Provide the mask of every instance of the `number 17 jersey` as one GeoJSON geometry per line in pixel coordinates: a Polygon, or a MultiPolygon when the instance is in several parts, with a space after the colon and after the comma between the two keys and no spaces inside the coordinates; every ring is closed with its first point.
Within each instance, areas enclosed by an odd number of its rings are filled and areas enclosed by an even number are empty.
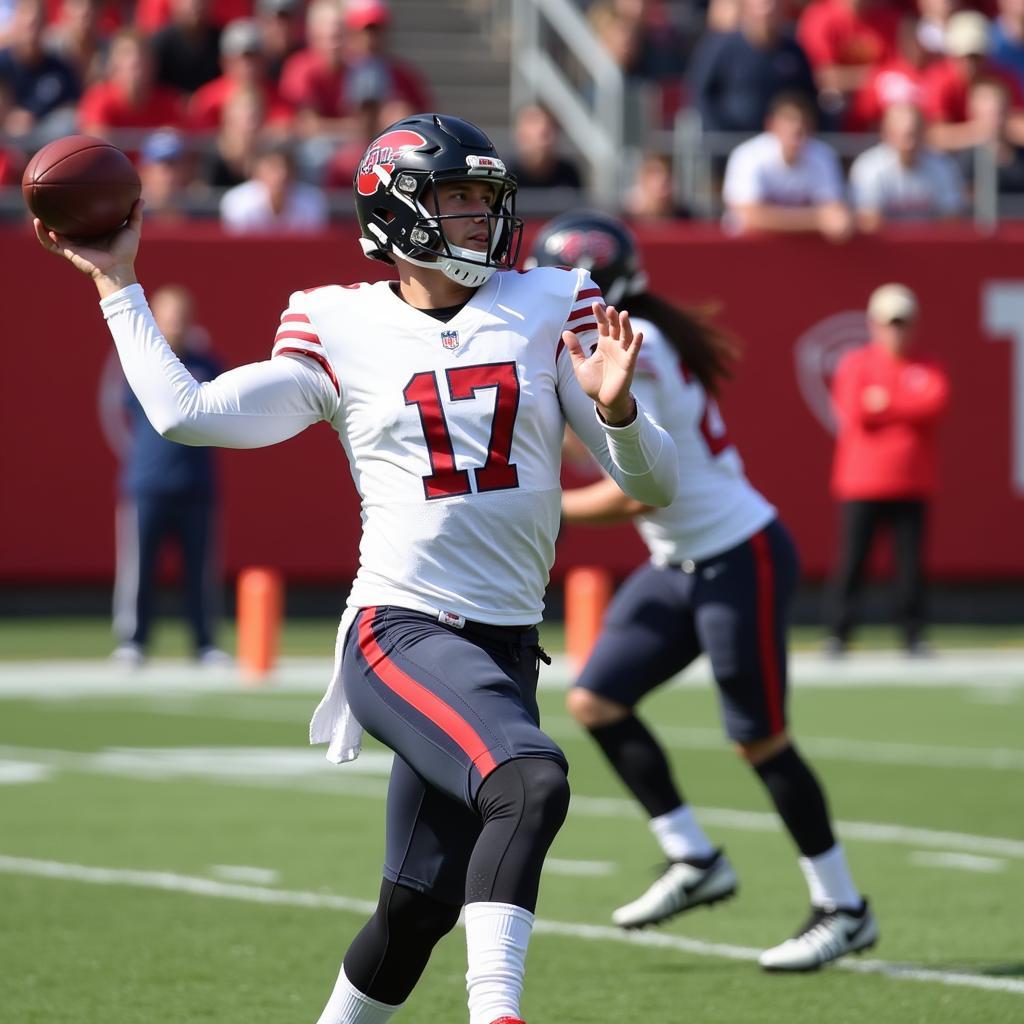
{"type": "Polygon", "coordinates": [[[567,419],[610,473],[614,470],[593,403],[580,389],[560,337],[566,328],[574,329],[587,351],[597,337],[592,307],[601,295],[585,271],[539,268],[530,272],[498,272],[446,323],[404,302],[388,281],[347,287],[331,286],[293,294],[278,331],[273,355],[313,359],[330,379],[338,399],[332,422],[346,451],[361,504],[360,566],[347,603],[356,607],[391,604],[435,614],[446,612],[493,624],[527,624],[540,620],[559,522],[561,441],[567,419]]]}

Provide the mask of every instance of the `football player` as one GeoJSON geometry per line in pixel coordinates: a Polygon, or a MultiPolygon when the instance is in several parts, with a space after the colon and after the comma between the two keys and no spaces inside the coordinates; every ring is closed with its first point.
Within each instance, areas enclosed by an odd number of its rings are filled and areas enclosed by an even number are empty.
{"type": "Polygon", "coordinates": [[[625,928],[641,927],[732,896],[737,886],[736,873],[723,852],[713,846],[675,784],[664,751],[633,709],[645,695],[672,678],[703,652],[707,652],[718,688],[726,733],[765,786],[797,848],[811,895],[811,915],[793,938],[761,954],[760,965],[770,971],[812,970],[846,953],[871,947],[879,936],[875,918],[851,878],[842,847],[835,841],[823,789],[793,743],[786,718],[786,617],[799,570],[792,540],[771,505],[747,482],[738,452],[730,441],[715,400],[720,380],[731,372],[736,346],[705,321],[650,293],[634,239],[623,223],[603,214],[583,211],[556,217],[540,230],[527,265],[570,265],[587,268],[609,303],[627,302],[646,338],[635,373],[634,392],[674,439],[679,463],[679,492],[670,507],[654,509],[622,491],[613,478],[563,493],[562,506],[566,522],[605,523],[634,518],[652,557],[620,587],[607,614],[603,631],[567,700],[570,712],[591,734],[615,770],[650,816],[650,826],[668,861],[665,871],[639,898],[613,912],[613,922],[625,928]]]}
{"type": "Polygon", "coordinates": [[[322,419],[336,428],[363,504],[360,565],[339,630],[335,675],[311,723],[311,740],[329,742],[328,758],[341,762],[357,755],[362,727],[396,751],[387,806],[386,854],[378,908],[349,948],[319,1024],[381,1024],[408,998],[438,940],[453,928],[465,905],[470,1024],[520,1024],[520,995],[543,858],[566,814],[569,794],[564,754],[540,729],[535,691],[541,651],[537,631],[560,515],[560,448],[566,421],[582,437],[605,470],[640,503],[663,507],[676,494],[677,460],[672,441],[634,401],[630,388],[641,341],[625,314],[607,306],[587,272],[545,268],[526,273],[513,272],[522,224],[515,215],[515,184],[488,138],[472,123],[427,113],[398,121],[371,143],[355,176],[354,188],[363,252],[396,267],[397,280],[296,291],[281,317],[271,360],[234,369],[200,388],[161,338],[133,269],[142,219],[139,206],[108,249],[84,248],[35,226],[41,243],[93,278],[128,380],[157,430],[181,443],[253,448],[285,440],[322,419]]]}

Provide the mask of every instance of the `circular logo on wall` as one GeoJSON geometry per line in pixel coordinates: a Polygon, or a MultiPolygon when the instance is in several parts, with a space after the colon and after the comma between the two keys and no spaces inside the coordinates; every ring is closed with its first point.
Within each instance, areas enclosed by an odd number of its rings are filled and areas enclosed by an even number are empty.
{"type": "Polygon", "coordinates": [[[794,346],[795,371],[802,396],[815,417],[825,429],[834,434],[836,427],[830,396],[831,382],[840,359],[845,353],[866,343],[869,338],[868,322],[864,310],[836,313],[820,321],[799,337],[794,346]]]}

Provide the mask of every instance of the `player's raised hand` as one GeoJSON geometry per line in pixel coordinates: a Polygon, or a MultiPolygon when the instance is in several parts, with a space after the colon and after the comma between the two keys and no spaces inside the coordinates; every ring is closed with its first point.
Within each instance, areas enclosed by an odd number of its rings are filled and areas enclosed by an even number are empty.
{"type": "Polygon", "coordinates": [[[76,241],[47,229],[37,217],[33,222],[36,236],[44,249],[67,260],[77,269],[93,279],[102,295],[110,294],[136,281],[134,262],[140,245],[143,201],[139,199],[134,205],[126,225],[112,235],[98,240],[76,241]]]}
{"type": "Polygon", "coordinates": [[[575,374],[582,389],[595,402],[602,417],[607,423],[620,424],[629,421],[634,415],[635,403],[630,391],[635,366],[643,338],[642,332],[634,334],[627,312],[620,312],[612,306],[605,307],[595,302],[592,307],[598,327],[598,338],[593,353],[588,356],[584,351],[575,333],[567,330],[562,336],[571,357],[575,374]]]}

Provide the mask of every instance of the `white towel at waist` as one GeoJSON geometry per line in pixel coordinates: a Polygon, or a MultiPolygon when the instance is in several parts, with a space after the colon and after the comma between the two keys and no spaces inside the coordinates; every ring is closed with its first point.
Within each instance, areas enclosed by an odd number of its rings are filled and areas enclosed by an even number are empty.
{"type": "Polygon", "coordinates": [[[309,729],[310,744],[329,743],[326,758],[333,763],[344,763],[355,759],[361,751],[363,730],[353,714],[344,691],[342,668],[342,659],[346,636],[361,609],[348,607],[342,616],[337,633],[333,674],[325,694],[313,714],[309,729]]]}

